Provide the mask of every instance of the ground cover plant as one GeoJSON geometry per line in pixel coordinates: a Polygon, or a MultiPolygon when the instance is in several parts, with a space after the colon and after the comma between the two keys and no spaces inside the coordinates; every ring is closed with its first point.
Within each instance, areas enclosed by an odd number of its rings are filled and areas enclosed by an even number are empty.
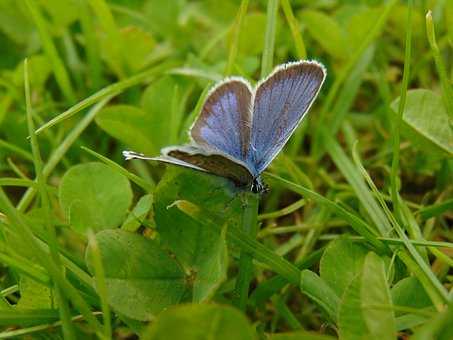
{"type": "Polygon", "coordinates": [[[203,339],[453,339],[453,232],[453,89],[453,3],[449,1],[378,1],[233,0],[229,1],[147,0],[1,0],[0,5],[0,338],[203,339]],[[187,169],[136,160],[125,162],[121,152],[126,148],[157,156],[161,147],[188,142],[187,130],[196,118],[211,85],[229,75],[240,75],[255,83],[278,64],[301,59],[315,59],[326,65],[328,77],[311,111],[263,176],[271,191],[260,196],[240,189],[227,179],[187,169]]]}

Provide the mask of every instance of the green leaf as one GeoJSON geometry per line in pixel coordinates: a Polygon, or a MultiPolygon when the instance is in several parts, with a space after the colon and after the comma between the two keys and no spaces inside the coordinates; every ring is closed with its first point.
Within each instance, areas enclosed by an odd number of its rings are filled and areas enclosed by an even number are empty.
{"type": "Polygon", "coordinates": [[[222,281],[226,278],[227,260],[225,236],[221,229],[228,220],[237,221],[240,211],[240,200],[234,200],[235,196],[234,185],[228,180],[215,176],[176,167],[169,167],[165,175],[157,187],[154,196],[154,208],[155,220],[162,242],[168,246],[175,254],[177,258],[187,271],[191,272],[194,277],[193,282],[193,301],[203,301],[210,297],[222,281]],[[176,207],[173,203],[184,201],[188,201],[198,209],[213,214],[220,228],[207,228],[176,207]]]}
{"type": "Polygon", "coordinates": [[[124,46],[127,46],[127,53],[124,53],[124,57],[127,65],[133,72],[138,72],[149,64],[149,58],[154,49],[155,45],[154,39],[152,35],[146,32],[135,26],[131,26],[123,29],[120,32],[122,36],[122,39],[124,46]]]}
{"type": "Polygon", "coordinates": [[[158,151],[158,148],[153,145],[152,138],[150,134],[150,116],[144,111],[137,107],[126,105],[112,105],[100,111],[96,118],[96,123],[110,135],[124,143],[128,148],[152,155],[158,151]]]}
{"type": "Polygon", "coordinates": [[[132,232],[136,231],[141,225],[140,221],[146,218],[152,207],[153,199],[153,195],[149,194],[142,196],[121,226],[121,229],[132,232]]]}
{"type": "Polygon", "coordinates": [[[21,276],[19,282],[20,292],[21,296],[18,303],[17,302],[16,308],[21,309],[50,309],[54,308],[54,297],[52,291],[52,289],[25,276],[21,276]]]}
{"type": "MultiPolygon", "coordinates": [[[[264,39],[256,39],[263,34],[263,28],[266,24],[266,15],[262,13],[256,12],[257,13],[252,13],[245,16],[243,25],[239,36],[238,49],[241,54],[245,56],[257,55],[262,53],[264,45],[264,39]]],[[[230,41],[232,38],[232,34],[230,34],[229,39],[230,41]]],[[[229,32],[232,33],[233,31],[229,32]]]]}
{"type": "MultiPolygon", "coordinates": [[[[148,239],[140,235],[120,230],[103,230],[96,235],[104,269],[108,300],[112,308],[130,318],[140,320],[151,320],[154,316],[165,308],[180,301],[185,291],[185,275],[178,263],[153,240],[148,239]]],[[[88,247],[86,257],[87,263],[91,272],[93,271],[91,260],[91,249],[88,247]]]]}
{"type": "Polygon", "coordinates": [[[348,57],[350,50],[346,48],[347,46],[344,32],[338,23],[333,19],[327,15],[319,11],[313,10],[304,10],[301,15],[301,21],[307,29],[310,34],[323,48],[326,52],[339,59],[345,59],[348,57]]]}
{"type": "MultiPolygon", "coordinates": [[[[403,115],[403,120],[402,133],[417,147],[427,152],[452,156],[453,154],[453,130],[449,123],[449,118],[440,96],[430,90],[419,89],[407,91],[406,103],[403,115]]],[[[395,114],[395,120],[399,102],[399,98],[390,104],[392,109],[395,114]]]]}
{"type": "Polygon", "coordinates": [[[395,339],[396,335],[396,326],[389,289],[387,285],[385,269],[383,260],[373,252],[369,252],[365,259],[362,272],[357,275],[346,290],[342,298],[339,309],[338,322],[340,339],[354,340],[355,339],[374,339],[378,340],[395,339]]]}
{"type": "Polygon", "coordinates": [[[96,230],[114,228],[121,224],[132,201],[132,193],[129,181],[125,176],[113,170],[108,166],[102,163],[93,162],[78,165],[71,168],[66,172],[62,179],[59,189],[59,195],[60,203],[72,227],[79,232],[84,232],[90,228],[96,230]]]}
{"type": "Polygon", "coordinates": [[[320,276],[335,292],[340,297],[342,296],[345,290],[356,276],[361,272],[366,255],[368,251],[363,245],[354,242],[346,238],[339,238],[339,239],[332,241],[326,249],[320,261],[320,276]]]}
{"type": "Polygon", "coordinates": [[[391,293],[393,302],[395,306],[402,306],[416,308],[422,308],[432,306],[431,298],[426,294],[425,290],[416,277],[411,276],[403,279],[397,282],[392,288],[391,293]]]}
{"type": "Polygon", "coordinates": [[[328,286],[326,282],[313,272],[309,270],[303,270],[301,274],[300,289],[305,294],[317,304],[321,307],[321,308],[332,321],[335,321],[337,316],[337,311],[339,303],[339,298],[332,289],[328,286]]]}
{"type": "Polygon", "coordinates": [[[255,332],[244,315],[234,308],[227,306],[214,305],[185,305],[171,308],[161,313],[158,318],[151,326],[147,332],[142,336],[143,340],[175,339],[194,340],[206,340],[210,339],[223,340],[228,340],[232,339],[239,340],[251,340],[255,339],[255,332]]]}

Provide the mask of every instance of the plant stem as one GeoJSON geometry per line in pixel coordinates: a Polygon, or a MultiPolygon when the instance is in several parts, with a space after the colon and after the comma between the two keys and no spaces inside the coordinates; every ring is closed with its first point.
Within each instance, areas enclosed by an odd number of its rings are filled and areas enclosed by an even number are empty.
{"type": "MultiPolygon", "coordinates": [[[[240,310],[245,310],[247,303],[249,289],[249,285],[253,275],[253,257],[246,251],[242,250],[240,254],[239,265],[239,270],[234,295],[234,303],[240,310]]],[[[257,230],[257,223],[259,199],[259,195],[249,192],[244,192],[242,195],[243,208],[242,225],[243,231],[250,237],[254,239],[256,238],[257,230]]]]}

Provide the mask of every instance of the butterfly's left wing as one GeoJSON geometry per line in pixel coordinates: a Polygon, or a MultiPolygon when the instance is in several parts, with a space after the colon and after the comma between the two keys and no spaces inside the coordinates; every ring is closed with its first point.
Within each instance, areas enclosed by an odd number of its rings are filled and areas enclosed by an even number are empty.
{"type": "Polygon", "coordinates": [[[257,86],[253,107],[250,149],[248,155],[248,163],[253,164],[256,171],[260,173],[267,167],[284,146],[310,107],[319,92],[326,75],[325,69],[321,64],[311,61],[301,61],[281,65],[274,70],[271,75],[257,86]]]}
{"type": "Polygon", "coordinates": [[[238,185],[248,185],[252,183],[253,178],[246,165],[228,155],[217,152],[209,152],[199,147],[192,145],[179,146],[169,147],[162,149],[162,155],[157,157],[148,157],[144,155],[130,151],[124,151],[123,154],[126,159],[137,159],[152,160],[190,168],[195,170],[207,172],[230,179],[238,185]]]}
{"type": "Polygon", "coordinates": [[[251,116],[251,109],[253,92],[248,82],[244,79],[237,77],[232,77],[225,80],[215,86],[208,94],[199,116],[193,125],[190,131],[191,137],[196,144],[208,150],[218,151],[222,154],[228,155],[240,161],[246,161],[246,155],[249,148],[250,138],[251,116]]]}

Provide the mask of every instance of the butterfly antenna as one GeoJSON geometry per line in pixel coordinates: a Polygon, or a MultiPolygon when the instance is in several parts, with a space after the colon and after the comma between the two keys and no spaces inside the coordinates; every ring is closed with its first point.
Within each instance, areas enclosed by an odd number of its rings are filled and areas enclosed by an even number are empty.
{"type": "Polygon", "coordinates": [[[125,160],[138,159],[148,160],[151,159],[150,157],[146,157],[144,154],[135,152],[133,151],[123,151],[122,153],[125,158],[125,160]]]}

